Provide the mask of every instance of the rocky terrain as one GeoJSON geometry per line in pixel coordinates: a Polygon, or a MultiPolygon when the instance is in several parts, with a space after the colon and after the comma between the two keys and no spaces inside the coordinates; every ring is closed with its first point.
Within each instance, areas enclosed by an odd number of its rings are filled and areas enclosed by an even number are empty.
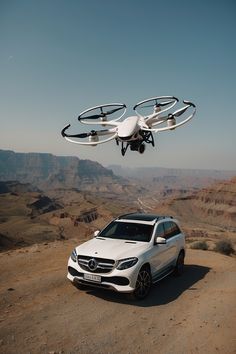
{"type": "Polygon", "coordinates": [[[2,190],[0,194],[0,250],[23,247],[37,243],[48,242],[75,237],[79,233],[81,240],[90,236],[92,232],[102,227],[113,218],[121,214],[126,210],[134,211],[138,208],[132,203],[121,198],[115,198],[113,193],[108,197],[104,197],[103,193],[82,192],[74,188],[70,189],[53,189],[46,192],[38,191],[33,191],[34,189],[30,184],[26,184],[14,182],[1,182],[2,190]]]}
{"type": "Polygon", "coordinates": [[[236,177],[230,180],[217,182],[206,188],[199,190],[186,190],[170,189],[169,193],[165,194],[164,191],[158,194],[153,193],[152,197],[141,197],[138,201],[139,207],[145,212],[154,212],[160,214],[167,214],[178,218],[182,224],[189,241],[195,241],[203,238],[209,241],[209,245],[213,246],[215,240],[224,239],[232,240],[236,244],[236,177]]]}
{"type": "Polygon", "coordinates": [[[44,192],[40,191],[32,191],[35,189],[29,184],[13,182],[1,182],[0,207],[0,249],[30,245],[36,242],[54,241],[60,239],[67,239],[75,236],[79,232],[82,238],[89,237],[93,231],[102,227],[113,218],[125,212],[140,211],[171,215],[178,218],[183,226],[188,241],[195,241],[203,238],[209,242],[209,246],[214,246],[215,241],[222,239],[228,239],[235,243],[236,239],[236,179],[216,183],[199,191],[171,189],[162,191],[148,190],[135,186],[129,185],[125,193],[122,186],[122,192],[118,189],[111,192],[105,191],[87,192],[72,188],[67,189],[61,188],[51,189],[44,192]]]}
{"type": "Polygon", "coordinates": [[[218,183],[206,189],[201,190],[200,192],[196,194],[193,203],[199,210],[203,219],[207,218],[208,222],[218,225],[226,224],[228,229],[233,229],[231,230],[236,231],[236,177],[231,180],[218,183]]]}

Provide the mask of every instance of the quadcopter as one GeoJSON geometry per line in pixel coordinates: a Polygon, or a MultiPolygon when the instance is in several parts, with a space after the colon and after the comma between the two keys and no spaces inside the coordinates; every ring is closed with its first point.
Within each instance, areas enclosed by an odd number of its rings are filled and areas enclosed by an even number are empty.
{"type": "Polygon", "coordinates": [[[126,105],[121,103],[116,103],[104,104],[90,108],[82,112],[78,117],[78,121],[83,124],[90,125],[95,125],[99,128],[82,133],[76,134],[69,134],[67,132],[71,125],[69,124],[62,129],[61,134],[69,142],[81,145],[90,146],[96,146],[110,141],[114,139],[117,145],[121,147],[121,153],[123,157],[129,147],[131,151],[137,151],[142,155],[145,150],[145,144],[150,144],[154,147],[155,145],[153,133],[157,133],[172,130],[183,125],[192,119],[196,111],[196,107],[192,102],[184,100],[183,102],[184,106],[173,111],[172,108],[179,103],[178,97],[170,96],[160,96],[144,100],[136,104],[133,108],[135,115],[131,115],[125,118],[124,116],[127,109],[126,105]],[[101,129],[101,127],[106,127],[106,129],[101,129]]]}

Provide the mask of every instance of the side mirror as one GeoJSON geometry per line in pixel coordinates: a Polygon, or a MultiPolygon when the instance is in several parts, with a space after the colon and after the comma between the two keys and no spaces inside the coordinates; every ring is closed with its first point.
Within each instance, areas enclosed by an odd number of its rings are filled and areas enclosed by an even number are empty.
{"type": "Polygon", "coordinates": [[[155,239],[155,244],[166,244],[166,239],[162,237],[157,236],[155,239]]]}
{"type": "Polygon", "coordinates": [[[97,237],[100,232],[100,230],[96,230],[94,233],[94,237],[97,237]]]}

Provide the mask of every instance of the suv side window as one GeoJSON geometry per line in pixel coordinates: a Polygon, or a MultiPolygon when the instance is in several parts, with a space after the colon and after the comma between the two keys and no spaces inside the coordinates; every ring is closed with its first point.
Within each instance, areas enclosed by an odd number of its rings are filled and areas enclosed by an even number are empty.
{"type": "Polygon", "coordinates": [[[172,231],[173,236],[177,235],[178,234],[182,232],[180,230],[176,223],[172,222],[173,226],[172,231]]]}
{"type": "Polygon", "coordinates": [[[165,234],[164,225],[163,223],[160,223],[157,227],[155,234],[155,237],[160,237],[165,238],[165,234]]]}
{"type": "Polygon", "coordinates": [[[171,222],[168,221],[164,223],[165,234],[165,238],[168,239],[172,236],[172,227],[171,222]]]}
{"type": "Polygon", "coordinates": [[[179,227],[173,222],[171,221],[167,221],[169,222],[165,222],[164,229],[165,227],[165,238],[168,239],[180,233],[179,227]]]}

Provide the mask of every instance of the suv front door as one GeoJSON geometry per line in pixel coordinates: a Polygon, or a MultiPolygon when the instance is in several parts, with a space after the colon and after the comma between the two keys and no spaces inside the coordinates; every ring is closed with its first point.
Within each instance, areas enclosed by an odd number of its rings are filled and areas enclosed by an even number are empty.
{"type": "Polygon", "coordinates": [[[150,261],[152,272],[153,277],[164,270],[166,265],[168,262],[168,249],[167,244],[155,244],[156,237],[160,237],[165,238],[165,233],[164,222],[160,222],[157,226],[155,233],[154,240],[154,244],[152,248],[150,259],[150,261]]]}

